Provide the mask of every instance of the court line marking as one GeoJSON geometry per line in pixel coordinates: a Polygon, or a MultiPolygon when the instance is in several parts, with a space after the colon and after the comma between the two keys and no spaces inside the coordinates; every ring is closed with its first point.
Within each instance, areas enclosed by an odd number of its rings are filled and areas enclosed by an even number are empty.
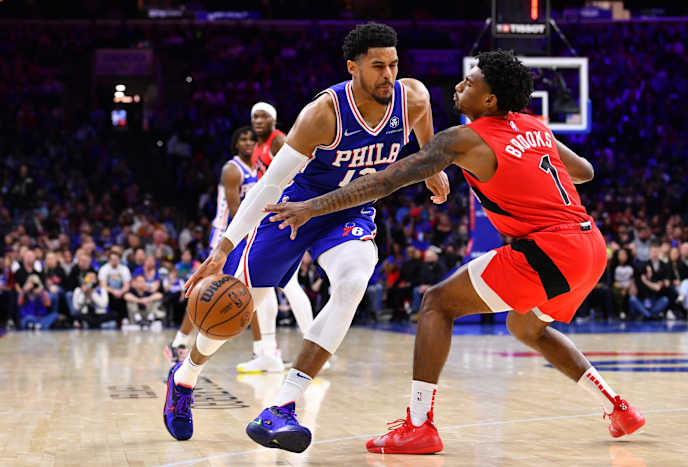
{"type": "MultiPolygon", "coordinates": [[[[582,414],[547,417],[542,417],[508,420],[502,420],[438,427],[438,431],[448,431],[465,428],[484,426],[503,425],[534,422],[591,417],[601,417],[599,412],[582,414]]],[[[269,451],[270,448],[261,447],[256,449],[240,451],[180,461],[160,465],[156,467],[171,467],[185,465],[190,465],[201,462],[224,458],[227,458],[256,453],[269,451]]],[[[332,443],[351,440],[378,436],[380,433],[373,434],[365,434],[314,441],[311,445],[327,444],[332,443]]],[[[688,407],[682,408],[675,408],[648,410],[641,412],[644,414],[676,412],[688,411],[688,407]]]]}

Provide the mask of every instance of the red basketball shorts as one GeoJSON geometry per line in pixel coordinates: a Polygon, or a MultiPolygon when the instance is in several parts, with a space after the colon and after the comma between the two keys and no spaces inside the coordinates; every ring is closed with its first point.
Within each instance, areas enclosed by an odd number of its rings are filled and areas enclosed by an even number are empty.
{"type": "Polygon", "coordinates": [[[579,306],[598,282],[604,271],[607,261],[606,244],[599,230],[588,222],[559,226],[533,233],[475,259],[468,264],[469,275],[477,293],[494,312],[514,310],[522,314],[532,310],[543,321],[556,321],[570,322],[579,306]]]}

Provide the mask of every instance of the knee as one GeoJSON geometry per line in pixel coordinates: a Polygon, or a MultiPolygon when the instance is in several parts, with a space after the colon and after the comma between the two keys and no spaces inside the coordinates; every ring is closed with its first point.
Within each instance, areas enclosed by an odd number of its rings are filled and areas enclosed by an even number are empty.
{"type": "Polygon", "coordinates": [[[418,317],[419,321],[428,317],[432,314],[438,314],[448,319],[455,319],[461,316],[456,314],[458,309],[459,311],[462,307],[447,303],[447,300],[443,298],[443,291],[442,287],[438,285],[434,285],[426,290],[422,299],[418,317]]]}
{"type": "Polygon", "coordinates": [[[510,311],[507,316],[506,323],[507,328],[511,335],[518,339],[520,341],[526,344],[531,344],[537,341],[542,334],[542,329],[527,325],[528,316],[514,311],[510,311]]]}
{"type": "Polygon", "coordinates": [[[332,288],[331,292],[333,299],[334,297],[354,302],[361,300],[368,286],[369,277],[364,274],[357,273],[353,273],[332,284],[332,288]]]}

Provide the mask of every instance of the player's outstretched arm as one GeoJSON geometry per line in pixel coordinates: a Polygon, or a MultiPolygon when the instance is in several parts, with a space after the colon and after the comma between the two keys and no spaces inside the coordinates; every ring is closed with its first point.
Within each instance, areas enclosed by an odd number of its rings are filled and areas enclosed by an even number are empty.
{"type": "MultiPolygon", "coordinates": [[[[427,89],[423,83],[415,79],[409,78],[398,80],[404,85],[407,90],[408,106],[408,114],[412,129],[415,133],[420,149],[432,138],[434,132],[431,106],[430,101],[430,95],[427,89]]],[[[450,189],[447,175],[442,171],[432,175],[425,180],[426,187],[433,193],[431,200],[436,204],[444,203],[447,199],[450,189]]]]}
{"type": "Polygon", "coordinates": [[[587,182],[593,179],[594,175],[594,170],[589,161],[578,155],[572,150],[558,140],[555,140],[559,155],[562,162],[566,168],[574,184],[579,184],[587,182]]]}
{"type": "Polygon", "coordinates": [[[312,217],[322,215],[360,205],[366,202],[386,196],[400,188],[426,179],[442,170],[454,162],[459,162],[463,153],[469,149],[466,140],[462,136],[466,127],[452,127],[437,134],[418,152],[396,162],[381,171],[358,178],[345,186],[322,196],[298,203],[289,203],[285,202],[266,206],[266,211],[278,213],[270,218],[273,222],[281,221],[280,228],[292,227],[291,239],[295,238],[297,229],[312,217]]]}

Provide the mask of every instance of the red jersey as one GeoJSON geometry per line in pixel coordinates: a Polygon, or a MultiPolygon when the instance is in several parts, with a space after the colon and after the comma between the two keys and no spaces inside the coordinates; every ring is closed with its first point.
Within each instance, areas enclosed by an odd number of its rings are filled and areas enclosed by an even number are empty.
{"type": "Polygon", "coordinates": [[[257,143],[252,154],[252,161],[258,173],[258,178],[261,178],[272,161],[273,155],[270,150],[272,142],[276,136],[285,134],[276,128],[275,128],[264,143],[257,143]]]}
{"type": "Polygon", "coordinates": [[[512,237],[523,237],[533,232],[560,225],[592,221],[583,206],[573,183],[560,157],[551,131],[538,119],[530,115],[510,112],[506,119],[502,116],[482,117],[468,124],[491,148],[497,158],[497,170],[487,182],[481,182],[469,172],[463,171],[467,181],[481,202],[489,219],[501,234],[512,237]]]}

